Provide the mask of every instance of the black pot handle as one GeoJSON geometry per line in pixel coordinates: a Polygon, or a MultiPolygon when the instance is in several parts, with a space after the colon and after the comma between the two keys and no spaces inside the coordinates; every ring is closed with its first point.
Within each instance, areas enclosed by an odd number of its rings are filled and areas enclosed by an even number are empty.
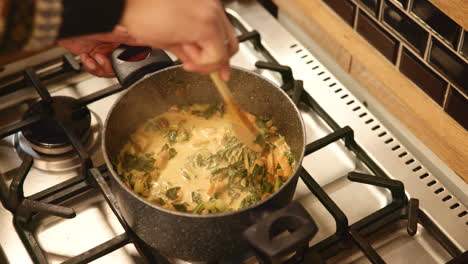
{"type": "Polygon", "coordinates": [[[297,202],[294,202],[284,208],[278,210],[268,214],[244,231],[243,235],[248,242],[252,245],[261,259],[268,263],[282,263],[282,258],[291,253],[301,251],[307,247],[309,242],[313,236],[317,233],[318,229],[314,221],[302,205],[297,202]],[[272,239],[287,230],[289,234],[272,239]]]}
{"type": "Polygon", "coordinates": [[[122,85],[129,86],[147,74],[174,65],[174,63],[170,57],[162,50],[158,49],[152,49],[148,47],[139,47],[120,45],[111,53],[111,63],[117,78],[122,85]],[[149,53],[145,58],[139,61],[128,61],[127,59],[134,56],[149,51],[149,53]]]}

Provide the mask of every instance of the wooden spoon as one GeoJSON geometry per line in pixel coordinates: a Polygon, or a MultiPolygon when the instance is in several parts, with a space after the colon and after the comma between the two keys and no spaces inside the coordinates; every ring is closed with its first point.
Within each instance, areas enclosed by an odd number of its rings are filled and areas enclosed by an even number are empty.
{"type": "Polygon", "coordinates": [[[260,145],[254,143],[256,138],[259,133],[256,127],[248,118],[246,114],[235,101],[227,85],[220,77],[219,72],[212,72],[210,76],[216,87],[222,96],[226,106],[226,110],[232,118],[232,123],[234,132],[237,136],[239,140],[251,149],[255,151],[260,152],[262,149],[260,145]]]}

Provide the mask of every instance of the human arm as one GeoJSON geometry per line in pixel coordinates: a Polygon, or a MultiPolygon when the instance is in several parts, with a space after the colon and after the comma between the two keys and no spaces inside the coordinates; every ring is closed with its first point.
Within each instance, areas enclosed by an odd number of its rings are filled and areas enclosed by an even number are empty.
{"type": "MultiPolygon", "coordinates": [[[[80,4],[78,11],[67,5],[72,2],[76,2],[72,0],[63,0],[63,13],[68,13],[56,34],[57,38],[66,37],[60,43],[69,49],[73,49],[73,41],[68,41],[73,35],[79,17],[76,12],[80,11],[85,19],[89,19],[79,29],[86,29],[78,33],[85,34],[110,31],[116,25],[108,26],[119,21],[128,32],[131,42],[168,50],[181,59],[186,70],[207,73],[217,70],[221,71],[222,76],[226,79],[229,71],[229,59],[239,48],[231,26],[225,16],[223,8],[218,0],[201,0],[197,1],[185,0],[175,0],[171,1],[159,0],[124,0],[121,10],[115,7],[103,13],[101,17],[86,16],[89,12],[96,15],[102,6],[80,4]],[[67,23],[67,19],[75,23],[67,23]]],[[[87,67],[90,71],[90,65],[97,62],[99,57],[107,59],[107,54],[96,53],[96,57],[92,57],[87,53],[83,53],[86,61],[91,62],[87,67]]],[[[114,45],[121,43],[120,36],[115,37],[111,34],[107,40],[114,45]]],[[[36,2],[45,1],[57,1],[62,3],[62,0],[23,0],[36,2]]],[[[101,68],[108,74],[109,67],[105,66],[101,68]]],[[[112,0],[117,6],[121,0],[112,0]]],[[[97,40],[87,37],[87,40],[92,42],[97,40]]],[[[96,2],[107,2],[111,0],[100,0],[96,2]]],[[[15,45],[24,49],[26,45],[15,45]]],[[[89,0],[82,0],[77,2],[88,2],[89,0]]],[[[106,65],[110,65],[107,60],[106,65]]]]}

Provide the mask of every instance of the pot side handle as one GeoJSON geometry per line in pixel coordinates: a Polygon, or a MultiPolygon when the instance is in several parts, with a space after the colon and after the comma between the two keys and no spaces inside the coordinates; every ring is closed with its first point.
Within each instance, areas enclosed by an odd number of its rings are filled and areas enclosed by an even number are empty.
{"type": "Polygon", "coordinates": [[[258,256],[269,261],[266,263],[282,263],[282,257],[294,252],[299,252],[308,247],[308,243],[317,232],[318,229],[314,221],[302,205],[297,202],[294,202],[284,208],[278,210],[268,214],[259,220],[243,232],[244,237],[257,252],[258,256]],[[290,233],[274,238],[285,231],[290,233]]]}
{"type": "Polygon", "coordinates": [[[113,69],[120,84],[125,86],[129,86],[147,74],[174,65],[174,61],[162,50],[158,49],[154,49],[147,47],[139,47],[133,46],[121,45],[112,52],[110,57],[113,69]],[[145,56],[147,56],[140,60],[136,58],[145,56]]]}

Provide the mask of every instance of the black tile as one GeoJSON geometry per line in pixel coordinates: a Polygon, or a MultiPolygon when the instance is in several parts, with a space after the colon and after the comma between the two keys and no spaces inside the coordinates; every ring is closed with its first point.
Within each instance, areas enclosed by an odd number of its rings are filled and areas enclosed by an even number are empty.
{"type": "Polygon", "coordinates": [[[465,31],[464,34],[464,39],[461,49],[462,54],[467,58],[468,58],[468,31],[465,31]]]}
{"type": "Polygon", "coordinates": [[[396,59],[398,44],[397,40],[392,37],[381,27],[377,24],[369,17],[360,11],[357,23],[357,31],[367,40],[378,50],[389,60],[394,63],[396,59]]]}
{"type": "Polygon", "coordinates": [[[324,0],[325,3],[331,8],[342,18],[350,25],[352,26],[353,24],[356,6],[355,4],[348,0],[324,0]]]}
{"type": "Polygon", "coordinates": [[[382,0],[358,0],[361,4],[363,6],[369,10],[370,10],[373,15],[376,16],[377,16],[380,2],[382,0]]]}
{"type": "Polygon", "coordinates": [[[427,24],[452,44],[452,46],[456,47],[457,38],[460,30],[460,26],[441,11],[436,7],[426,0],[414,0],[413,6],[411,11],[420,18],[427,24]]]}
{"type": "Polygon", "coordinates": [[[417,58],[406,49],[404,48],[401,56],[400,67],[400,71],[404,74],[417,85],[427,94],[435,101],[442,106],[446,89],[447,83],[442,79],[434,72],[425,65],[417,58]]]}
{"type": "Polygon", "coordinates": [[[411,19],[405,14],[392,4],[386,1],[384,5],[384,9],[383,18],[384,22],[388,24],[392,28],[413,47],[421,54],[423,54],[427,43],[428,32],[411,19]]]}
{"type": "Polygon", "coordinates": [[[433,42],[429,58],[430,63],[435,67],[441,71],[446,77],[450,79],[463,90],[468,94],[468,64],[466,63],[453,52],[447,48],[440,42],[434,39],[433,42]]]}
{"type": "Polygon", "coordinates": [[[447,102],[448,104],[446,108],[447,113],[459,123],[466,129],[468,130],[468,99],[464,98],[465,97],[456,90],[452,88],[451,94],[447,102]]]}

